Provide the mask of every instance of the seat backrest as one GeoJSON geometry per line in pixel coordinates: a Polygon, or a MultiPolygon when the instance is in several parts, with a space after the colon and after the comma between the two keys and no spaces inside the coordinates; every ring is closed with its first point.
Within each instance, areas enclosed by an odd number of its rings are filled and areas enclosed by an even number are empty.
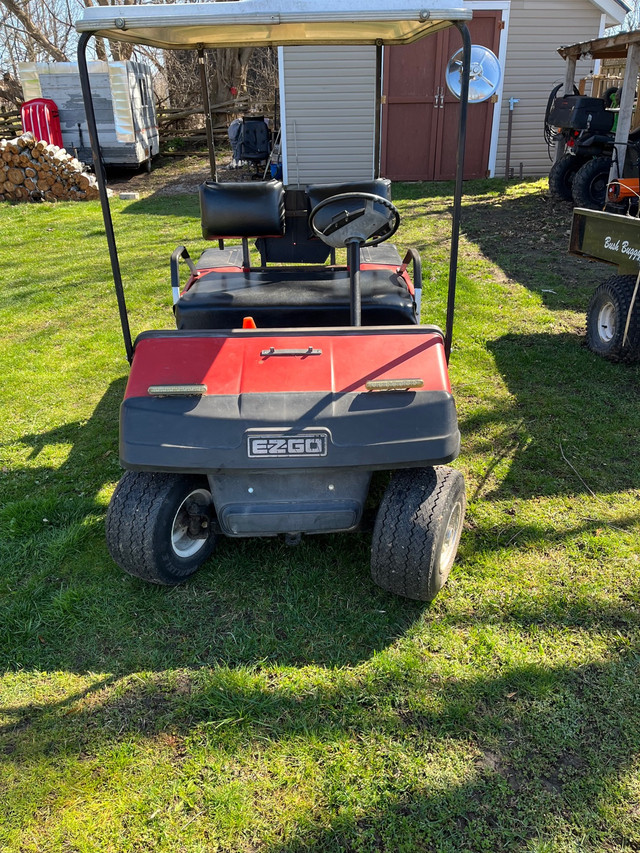
{"type": "Polygon", "coordinates": [[[262,160],[268,157],[270,148],[269,141],[269,130],[263,116],[251,116],[243,118],[239,141],[240,143],[240,158],[247,160],[262,160]]]}
{"type": "Polygon", "coordinates": [[[208,181],[200,186],[200,198],[202,233],[204,238],[208,240],[229,238],[280,237],[284,235],[285,226],[284,205],[284,188],[282,182],[272,180],[264,182],[216,182],[208,181]]]}
{"type": "Polygon", "coordinates": [[[384,178],[371,179],[373,180],[341,183],[321,184],[313,184],[308,186],[306,191],[311,211],[318,204],[328,198],[340,194],[357,192],[374,194],[391,201],[391,180],[384,178]]]}

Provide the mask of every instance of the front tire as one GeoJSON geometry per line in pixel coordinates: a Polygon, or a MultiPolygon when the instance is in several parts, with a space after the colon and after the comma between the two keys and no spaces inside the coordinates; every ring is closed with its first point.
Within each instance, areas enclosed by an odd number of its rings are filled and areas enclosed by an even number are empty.
{"type": "Polygon", "coordinates": [[[393,476],[382,499],[373,532],[371,555],[371,572],[374,582],[385,590],[404,597],[424,601],[431,601],[445,584],[454,561],[463,525],[466,503],[464,480],[461,472],[444,466],[433,468],[399,470],[393,476]]]}
{"type": "Polygon", "coordinates": [[[572,185],[572,193],[574,204],[578,207],[597,210],[602,210],[607,199],[607,190],[608,180],[611,164],[611,157],[601,156],[590,159],[579,168],[574,177],[572,185]]]}
{"type": "Polygon", "coordinates": [[[625,340],[625,329],[632,301],[637,278],[633,275],[612,277],[597,288],[590,302],[587,313],[587,345],[592,352],[614,362],[624,361],[630,362],[640,360],[640,293],[636,295],[625,340]]]}
{"type": "Polygon", "coordinates": [[[213,552],[216,538],[211,523],[212,500],[206,477],[187,475],[127,471],[120,480],[112,497],[106,517],[106,536],[109,552],[116,563],[127,573],[144,580],[163,585],[174,585],[183,582],[199,568],[213,552]]]}
{"type": "Polygon", "coordinates": [[[567,201],[572,201],[573,197],[572,192],[573,182],[576,174],[585,161],[572,154],[566,154],[552,165],[549,175],[549,189],[552,197],[567,201]]]}

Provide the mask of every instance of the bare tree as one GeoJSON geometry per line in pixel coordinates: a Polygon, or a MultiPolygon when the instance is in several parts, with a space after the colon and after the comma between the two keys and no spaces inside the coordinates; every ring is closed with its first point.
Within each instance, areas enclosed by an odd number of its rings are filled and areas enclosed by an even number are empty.
{"type": "MultiPolygon", "coordinates": [[[[135,5],[139,0],[0,0],[0,100],[19,106],[22,101],[22,89],[19,79],[18,66],[20,62],[52,61],[56,62],[74,61],[77,42],[73,21],[79,16],[83,7],[122,5],[135,5]]],[[[248,96],[263,108],[272,104],[277,83],[277,66],[274,50],[243,47],[206,51],[210,101],[212,105],[234,102],[237,96],[248,96]]],[[[158,75],[156,92],[162,92],[172,107],[200,107],[202,103],[199,68],[196,55],[191,51],[158,51],[148,48],[136,48],[136,55],[152,63],[158,75]]],[[[122,61],[131,59],[135,47],[127,43],[111,42],[98,38],[93,41],[96,58],[105,61],[122,61]]]]}
{"type": "MultiPolygon", "coordinates": [[[[77,39],[73,23],[83,6],[102,5],[117,5],[107,0],[0,0],[0,98],[18,105],[21,101],[22,95],[18,72],[18,62],[55,61],[59,62],[74,61],[77,39]]],[[[120,61],[131,58],[133,48],[130,44],[107,43],[97,38],[95,48],[98,59],[120,61]]],[[[136,0],[121,0],[118,5],[133,5],[136,0]]]]}

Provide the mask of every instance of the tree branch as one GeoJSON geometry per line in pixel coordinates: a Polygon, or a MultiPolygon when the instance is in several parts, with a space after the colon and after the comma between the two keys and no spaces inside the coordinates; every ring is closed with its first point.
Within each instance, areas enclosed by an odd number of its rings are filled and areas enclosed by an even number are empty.
{"type": "Polygon", "coordinates": [[[4,6],[7,10],[19,20],[26,32],[53,60],[65,62],[68,61],[67,55],[48,39],[46,35],[34,24],[29,14],[25,9],[20,7],[14,0],[0,0],[0,4],[4,6]]]}

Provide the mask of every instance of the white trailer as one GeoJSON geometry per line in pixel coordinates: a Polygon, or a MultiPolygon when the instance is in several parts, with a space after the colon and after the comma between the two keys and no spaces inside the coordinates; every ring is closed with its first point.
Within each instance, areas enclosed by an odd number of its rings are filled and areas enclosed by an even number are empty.
{"type": "MultiPolygon", "coordinates": [[[[150,66],[145,63],[134,61],[108,63],[97,60],[88,64],[101,142],[102,157],[105,164],[136,167],[146,163],[150,169],[151,159],[159,153],[159,137],[150,66]]],[[[19,69],[25,102],[38,97],[53,100],[58,108],[64,147],[83,161],[92,162],[92,156],[77,63],[20,63],[19,69]]]]}

